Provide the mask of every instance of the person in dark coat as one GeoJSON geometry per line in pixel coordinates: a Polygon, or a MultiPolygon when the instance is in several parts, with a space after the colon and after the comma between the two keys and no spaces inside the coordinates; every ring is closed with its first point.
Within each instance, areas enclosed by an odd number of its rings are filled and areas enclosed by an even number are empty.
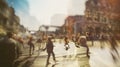
{"type": "Polygon", "coordinates": [[[47,50],[48,55],[47,60],[47,64],[51,63],[49,61],[51,55],[52,53],[53,59],[56,63],[56,60],[55,55],[53,51],[54,46],[52,40],[51,42],[51,38],[48,38],[48,42],[47,42],[45,50],[46,48],[47,50]]]}
{"type": "Polygon", "coordinates": [[[40,44],[38,46],[38,50],[40,50],[42,46],[42,40],[43,39],[39,38],[36,43],[40,44]]]}
{"type": "Polygon", "coordinates": [[[13,33],[9,32],[8,31],[7,36],[5,36],[3,40],[0,41],[0,67],[12,67],[15,65],[13,65],[15,60],[17,59],[17,40],[16,42],[13,38],[13,33]]]}
{"type": "Polygon", "coordinates": [[[28,42],[29,48],[30,46],[29,51],[29,55],[31,56],[34,52],[35,47],[32,41],[34,40],[32,39],[34,38],[30,37],[28,42]]]}

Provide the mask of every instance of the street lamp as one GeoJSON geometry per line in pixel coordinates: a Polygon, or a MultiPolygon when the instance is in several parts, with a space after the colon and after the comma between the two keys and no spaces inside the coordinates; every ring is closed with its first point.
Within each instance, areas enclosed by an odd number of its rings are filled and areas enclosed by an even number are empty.
{"type": "Polygon", "coordinates": [[[49,28],[49,26],[44,26],[44,27],[46,30],[46,36],[49,28]]]}

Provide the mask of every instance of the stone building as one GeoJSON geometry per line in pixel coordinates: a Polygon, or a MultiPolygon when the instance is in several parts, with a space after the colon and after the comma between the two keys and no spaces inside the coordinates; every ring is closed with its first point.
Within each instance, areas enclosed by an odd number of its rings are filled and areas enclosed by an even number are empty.
{"type": "Polygon", "coordinates": [[[88,27],[92,27],[94,30],[98,28],[99,28],[100,31],[98,32],[107,32],[107,33],[115,31],[113,32],[118,31],[120,31],[120,26],[117,25],[120,25],[120,23],[118,22],[120,22],[118,18],[120,15],[120,10],[118,9],[119,10],[115,9],[118,8],[118,4],[120,4],[120,2],[117,0],[112,1],[114,0],[87,0],[85,6],[86,4],[85,15],[86,19],[88,23],[88,27]]]}
{"type": "Polygon", "coordinates": [[[76,15],[74,16],[68,16],[65,20],[65,24],[63,25],[66,35],[68,35],[70,37],[74,34],[79,34],[77,33],[84,34],[85,34],[86,30],[86,22],[84,16],[80,15],[76,15]]]}
{"type": "Polygon", "coordinates": [[[6,0],[0,0],[0,28],[4,30],[4,32],[10,31],[14,32],[18,32],[20,30],[18,29],[20,24],[20,20],[18,16],[16,14],[15,16],[15,12],[13,8],[8,6],[8,4],[4,1],[6,0]]]}

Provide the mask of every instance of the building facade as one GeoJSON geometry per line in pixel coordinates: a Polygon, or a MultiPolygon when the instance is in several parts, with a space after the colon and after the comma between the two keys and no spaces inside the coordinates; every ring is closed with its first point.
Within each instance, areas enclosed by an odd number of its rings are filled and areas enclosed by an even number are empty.
{"type": "Polygon", "coordinates": [[[8,4],[4,1],[6,0],[0,0],[0,27],[3,31],[4,29],[4,32],[11,31],[17,33],[19,31],[20,21],[19,17],[16,15],[15,16],[15,12],[13,8],[8,6],[8,4]]]}
{"type": "Polygon", "coordinates": [[[80,34],[85,34],[86,30],[86,22],[84,16],[80,15],[77,15],[73,16],[68,16],[65,20],[65,24],[63,26],[65,31],[63,32],[65,32],[67,36],[71,38],[71,37],[74,33],[75,35],[79,33],[80,34]]]}
{"type": "Polygon", "coordinates": [[[120,10],[118,9],[119,10],[115,9],[118,8],[118,4],[120,4],[120,2],[117,0],[112,1],[114,0],[87,0],[85,5],[86,5],[85,13],[85,17],[88,23],[88,27],[92,27],[94,30],[95,32],[95,29],[99,28],[101,30],[98,32],[106,32],[104,33],[108,32],[106,33],[114,32],[118,32],[119,31],[120,33],[120,26],[117,25],[120,25],[120,23],[118,22],[120,22],[118,18],[120,15],[120,10]]]}

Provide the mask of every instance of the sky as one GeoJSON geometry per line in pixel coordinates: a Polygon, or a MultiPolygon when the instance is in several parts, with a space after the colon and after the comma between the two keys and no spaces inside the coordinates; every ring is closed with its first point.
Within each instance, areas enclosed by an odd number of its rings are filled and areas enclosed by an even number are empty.
{"type": "Polygon", "coordinates": [[[16,13],[20,18],[20,23],[26,27],[27,28],[31,30],[36,30],[38,29],[40,25],[55,25],[60,26],[64,24],[64,21],[67,16],[72,15],[82,15],[84,14],[85,6],[85,1],[87,0],[7,0],[7,1],[9,5],[10,6],[14,7],[16,13]]]}

